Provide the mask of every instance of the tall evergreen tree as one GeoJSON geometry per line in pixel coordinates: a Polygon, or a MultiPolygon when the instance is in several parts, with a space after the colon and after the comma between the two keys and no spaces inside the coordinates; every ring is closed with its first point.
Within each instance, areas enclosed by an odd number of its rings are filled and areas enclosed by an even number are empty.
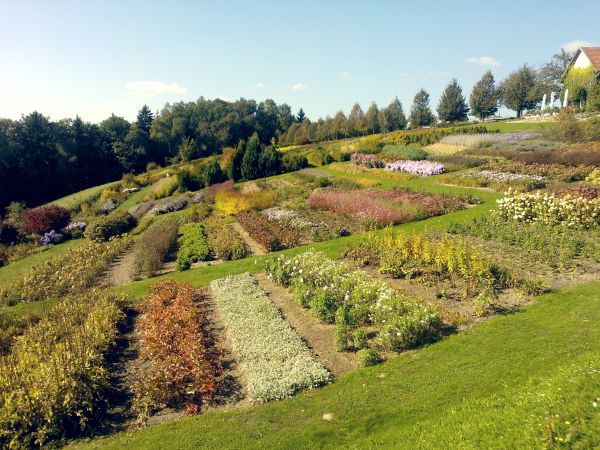
{"type": "Polygon", "coordinates": [[[495,81],[492,72],[488,70],[474,86],[469,101],[472,114],[482,120],[496,113],[498,109],[498,93],[495,85],[495,81]]]}
{"type": "Polygon", "coordinates": [[[377,133],[379,130],[379,110],[376,103],[374,101],[367,111],[365,118],[367,131],[373,134],[377,133]]]}
{"type": "Polygon", "coordinates": [[[397,97],[382,111],[383,115],[383,119],[382,130],[385,126],[385,131],[392,131],[404,129],[406,126],[406,119],[401,102],[397,97]]]}
{"type": "Polygon", "coordinates": [[[297,114],[296,119],[297,122],[302,123],[305,119],[305,114],[302,108],[300,108],[297,114]]]}
{"type": "Polygon", "coordinates": [[[150,109],[147,105],[143,105],[143,106],[139,111],[137,115],[137,122],[139,128],[147,133],[149,133],[154,119],[154,115],[150,109]]]}
{"type": "Polygon", "coordinates": [[[255,132],[249,140],[246,146],[241,166],[241,173],[242,179],[249,180],[260,178],[260,141],[257,133],[255,132]]]}
{"type": "Polygon", "coordinates": [[[445,122],[458,122],[467,120],[467,116],[469,111],[466,101],[462,93],[462,90],[456,79],[452,79],[445,89],[441,96],[437,110],[439,119],[445,122]]]}
{"type": "Polygon", "coordinates": [[[531,97],[531,92],[535,85],[535,72],[528,65],[524,65],[517,70],[512,72],[505,78],[501,84],[500,89],[503,104],[508,108],[517,112],[517,117],[521,117],[524,110],[533,109],[541,99],[537,100],[531,97]]]}
{"type": "Polygon", "coordinates": [[[264,149],[260,156],[259,162],[260,172],[260,177],[265,177],[273,175],[280,173],[281,165],[281,154],[276,148],[273,141],[272,144],[264,149]]]}
{"type": "Polygon", "coordinates": [[[241,168],[245,152],[245,142],[242,140],[240,140],[232,157],[229,163],[227,170],[227,177],[235,181],[240,180],[242,176],[241,173],[241,168]]]}
{"type": "Polygon", "coordinates": [[[435,119],[429,105],[429,94],[422,88],[415,96],[413,100],[413,104],[411,108],[410,118],[411,126],[414,128],[431,125],[435,119]]]}

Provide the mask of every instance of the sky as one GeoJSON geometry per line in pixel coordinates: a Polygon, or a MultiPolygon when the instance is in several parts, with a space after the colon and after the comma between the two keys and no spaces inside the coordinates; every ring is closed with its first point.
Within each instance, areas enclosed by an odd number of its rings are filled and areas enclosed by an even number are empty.
{"type": "Polygon", "coordinates": [[[407,113],[415,93],[422,87],[429,91],[434,109],[446,84],[455,77],[468,97],[472,86],[489,68],[498,81],[524,63],[539,67],[562,47],[572,50],[579,44],[600,46],[600,1],[443,1],[326,0],[280,1],[134,1],[0,0],[0,117],[16,119],[35,110],[56,120],[78,115],[87,121],[99,122],[113,113],[133,121],[137,110],[145,103],[158,112],[167,102],[192,101],[201,96],[232,101],[241,97],[289,103],[296,112],[301,106],[311,119],[333,115],[340,109],[347,113],[357,100],[365,111],[373,100],[384,107],[397,95],[407,113]]]}

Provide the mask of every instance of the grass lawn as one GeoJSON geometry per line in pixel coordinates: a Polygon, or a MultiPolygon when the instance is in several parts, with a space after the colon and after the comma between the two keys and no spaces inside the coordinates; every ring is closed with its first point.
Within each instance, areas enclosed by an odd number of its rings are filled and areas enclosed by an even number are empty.
{"type": "Polygon", "coordinates": [[[82,191],[80,191],[51,202],[47,205],[56,205],[61,206],[68,209],[72,209],[84,201],[95,196],[96,195],[100,194],[103,189],[116,185],[120,181],[114,181],[101,185],[92,187],[82,191]]]}
{"type": "MultiPolygon", "coordinates": [[[[216,265],[188,270],[183,272],[175,272],[130,283],[119,288],[133,297],[138,298],[146,295],[150,286],[159,279],[172,278],[181,281],[187,281],[196,287],[206,285],[211,281],[225,276],[247,272],[258,272],[263,270],[263,262],[268,258],[281,253],[289,255],[299,253],[310,248],[322,251],[334,258],[338,258],[346,247],[351,244],[356,243],[363,238],[364,234],[355,235],[293,248],[260,256],[251,256],[247,258],[216,265]]],[[[394,228],[405,230],[408,234],[425,230],[432,231],[445,229],[451,222],[462,221],[487,213],[492,207],[496,199],[500,198],[500,194],[493,192],[468,188],[443,186],[435,183],[435,177],[425,177],[401,182],[365,174],[363,176],[381,182],[380,188],[407,187],[416,191],[450,195],[463,195],[469,193],[481,198],[482,204],[463,210],[415,222],[399,225],[394,228]]],[[[324,167],[327,171],[335,177],[347,177],[349,176],[324,167]]]]}
{"type": "Polygon", "coordinates": [[[554,437],[568,436],[583,440],[581,448],[587,448],[599,438],[600,408],[592,408],[593,399],[600,396],[600,362],[598,355],[600,328],[591,325],[600,321],[600,283],[596,282],[540,297],[535,303],[512,315],[498,316],[466,332],[450,336],[427,348],[405,353],[381,365],[345,375],[330,386],[302,393],[291,399],[255,407],[221,412],[170,422],[138,431],[122,433],[80,445],[87,448],[130,449],[246,448],[545,448],[551,428],[555,427],[554,437]],[[333,421],[322,420],[323,413],[333,413],[333,421]]]}
{"type": "Polygon", "coordinates": [[[541,131],[548,130],[554,127],[555,122],[545,121],[546,122],[507,121],[501,122],[494,122],[477,124],[480,125],[485,126],[487,130],[498,130],[503,133],[512,132],[529,131],[533,132],[537,132],[541,131]]]}
{"type": "Polygon", "coordinates": [[[54,246],[47,250],[35,253],[25,258],[0,268],[0,284],[8,283],[15,278],[31,269],[32,266],[47,260],[55,256],[61,255],[83,242],[83,239],[75,239],[54,246]]]}

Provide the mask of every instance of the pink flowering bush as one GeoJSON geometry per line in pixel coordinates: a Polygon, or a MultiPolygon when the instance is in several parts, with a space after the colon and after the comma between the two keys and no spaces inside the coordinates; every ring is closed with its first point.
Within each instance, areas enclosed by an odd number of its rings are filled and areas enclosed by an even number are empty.
{"type": "Polygon", "coordinates": [[[385,167],[386,170],[396,172],[404,172],[422,176],[438,175],[444,172],[444,165],[440,163],[429,161],[400,160],[393,163],[387,164],[385,167]]]}
{"type": "Polygon", "coordinates": [[[383,161],[375,154],[356,153],[352,153],[351,158],[351,162],[357,165],[362,166],[369,168],[383,168],[385,165],[383,161]]]}
{"type": "Polygon", "coordinates": [[[340,191],[327,190],[316,191],[309,197],[308,202],[312,208],[328,210],[351,217],[366,224],[379,227],[408,222],[442,214],[462,208],[462,203],[457,199],[421,193],[415,193],[402,190],[385,190],[370,189],[366,190],[340,191]]]}

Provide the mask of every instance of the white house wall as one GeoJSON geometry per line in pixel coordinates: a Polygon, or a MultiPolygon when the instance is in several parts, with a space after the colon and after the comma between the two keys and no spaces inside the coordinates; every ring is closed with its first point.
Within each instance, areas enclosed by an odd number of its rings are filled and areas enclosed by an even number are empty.
{"type": "Polygon", "coordinates": [[[590,66],[592,64],[590,60],[584,52],[580,52],[578,56],[573,65],[574,68],[586,68],[590,66]]]}

